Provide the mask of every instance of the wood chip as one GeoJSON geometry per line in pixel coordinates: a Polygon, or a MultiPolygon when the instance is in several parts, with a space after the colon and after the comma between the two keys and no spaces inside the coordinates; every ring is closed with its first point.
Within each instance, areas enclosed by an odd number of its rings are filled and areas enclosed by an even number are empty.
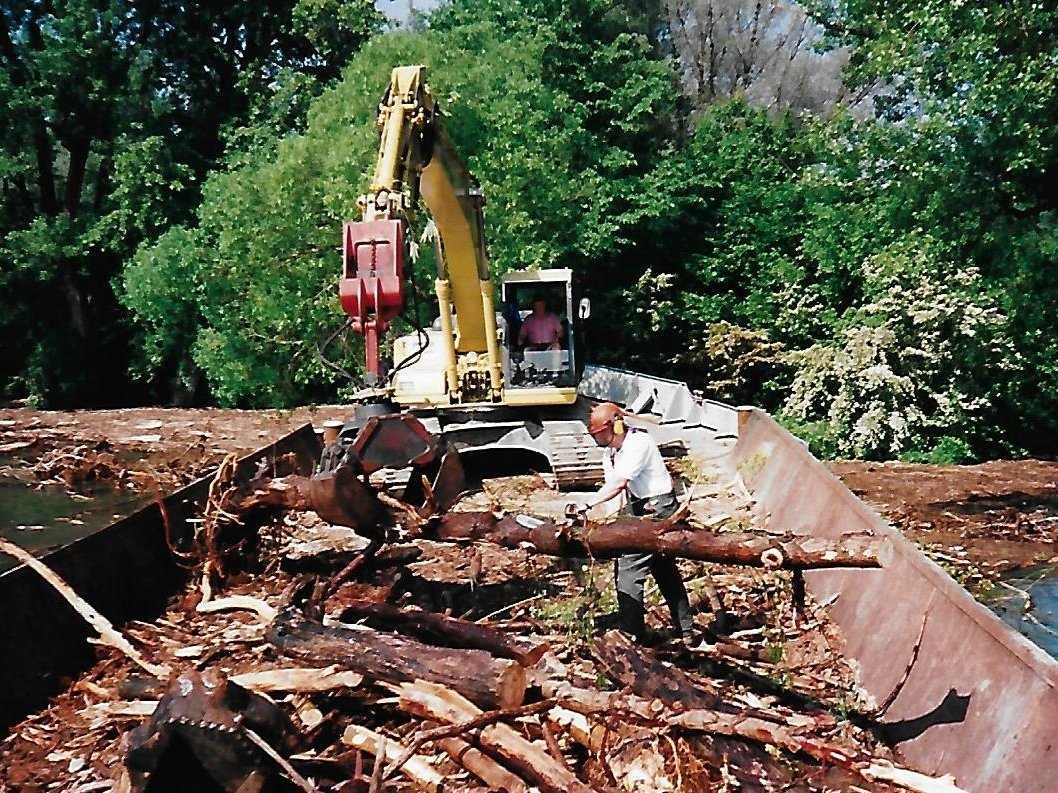
{"type": "Polygon", "coordinates": [[[363,676],[354,672],[340,670],[334,666],[324,668],[299,668],[260,670],[232,676],[229,680],[248,689],[259,692],[283,691],[304,693],[329,691],[344,688],[357,688],[363,683],[363,676]]]}

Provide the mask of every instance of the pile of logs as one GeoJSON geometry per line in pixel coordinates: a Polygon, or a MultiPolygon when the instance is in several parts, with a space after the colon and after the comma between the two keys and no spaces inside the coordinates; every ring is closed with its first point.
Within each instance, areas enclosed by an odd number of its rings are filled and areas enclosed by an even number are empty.
{"type": "MultiPolygon", "coordinates": [[[[892,765],[889,752],[872,732],[872,716],[847,702],[848,678],[823,691],[794,691],[779,681],[763,636],[752,642],[710,634],[699,648],[675,642],[652,651],[611,630],[579,644],[523,609],[506,622],[472,621],[404,602],[395,582],[427,547],[436,559],[463,554],[456,544],[483,542],[525,554],[597,560],[632,552],[651,552],[754,569],[752,582],[794,571],[795,631],[825,621],[825,611],[805,602],[799,571],[828,566],[871,567],[885,564],[886,549],[868,537],[826,542],[773,535],[705,532],[680,519],[661,523],[628,519],[587,526],[488,512],[429,514],[378,496],[339,468],[327,483],[297,478],[256,480],[244,488],[226,488],[223,465],[210,491],[201,582],[158,623],[118,631],[56,576],[16,548],[0,546],[43,574],[99,634],[97,642],[119,652],[57,701],[46,732],[29,723],[7,738],[0,753],[0,766],[21,769],[16,784],[103,791],[379,791],[393,789],[575,792],[601,790],[906,790],[958,792],[951,780],[928,778],[892,765]],[[277,508],[296,514],[311,509],[332,522],[351,526],[370,540],[367,549],[328,575],[296,576],[273,559],[258,559],[263,574],[237,585],[224,579],[219,526],[252,512],[277,508]],[[43,758],[61,758],[68,776],[33,775],[43,758]],[[411,543],[385,547],[395,533],[411,543]],[[214,598],[215,585],[227,587],[226,597],[214,598]],[[94,747],[84,756],[69,747],[94,747]]],[[[786,618],[770,612],[757,623],[777,625],[786,618]]]]}
{"type": "Polygon", "coordinates": [[[90,717],[102,745],[117,724],[123,732],[113,790],[224,790],[379,791],[387,789],[553,791],[626,790],[818,790],[829,789],[957,791],[954,785],[894,767],[870,733],[836,717],[825,700],[777,694],[773,681],[744,672],[736,686],[724,668],[743,661],[726,653],[736,640],[693,649],[677,645],[656,652],[635,645],[623,634],[610,630],[587,645],[570,646],[542,631],[520,632],[517,623],[476,622],[361,596],[379,583],[378,566],[360,563],[341,585],[304,578],[263,578],[243,587],[243,594],[217,599],[188,613],[172,612],[158,627],[136,626],[136,648],[67,589],[66,595],[99,633],[101,642],[121,651],[127,659],[81,687],[100,701],[63,716],[73,726],[90,717]]]}
{"type": "Polygon", "coordinates": [[[742,744],[743,763],[726,771],[748,789],[784,789],[796,770],[867,790],[957,790],[929,778],[916,776],[842,739],[837,719],[823,708],[803,713],[778,704],[750,706],[713,681],[664,662],[617,631],[605,632],[590,649],[590,665],[561,663],[546,642],[514,637],[493,627],[431,613],[357,600],[346,603],[341,617],[360,622],[322,625],[291,606],[281,609],[267,629],[267,640],[280,658],[300,663],[295,668],[273,667],[235,675],[185,673],[171,682],[137,680],[123,684],[123,695],[162,695],[149,720],[126,737],[124,782],[128,790],[149,790],[154,774],[173,774],[166,748],[177,745],[191,756],[179,785],[207,777],[219,789],[241,789],[255,778],[262,783],[281,779],[306,791],[366,788],[380,791],[397,776],[422,790],[471,789],[477,784],[495,790],[587,791],[604,789],[651,790],[708,789],[723,779],[715,748],[742,744]],[[298,732],[295,719],[260,695],[291,692],[297,699],[320,698],[313,715],[300,721],[311,729],[298,732]],[[369,725],[356,718],[385,706],[397,708],[369,725]],[[894,789],[878,782],[898,772],[905,784],[894,789]],[[335,713],[336,701],[345,701],[344,712],[335,713]],[[596,671],[595,681],[584,675],[587,667],[596,671]],[[462,771],[463,784],[449,784],[462,771]]]}

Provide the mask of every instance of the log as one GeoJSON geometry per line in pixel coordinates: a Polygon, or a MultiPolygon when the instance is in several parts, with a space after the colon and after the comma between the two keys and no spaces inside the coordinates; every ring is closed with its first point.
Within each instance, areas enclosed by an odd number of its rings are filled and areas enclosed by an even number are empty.
{"type": "Polygon", "coordinates": [[[667,726],[749,740],[762,744],[775,746],[791,754],[804,754],[820,762],[849,769],[868,781],[886,781],[917,793],[965,793],[950,776],[933,777],[898,767],[887,761],[868,756],[799,733],[806,729],[831,729],[830,719],[823,718],[805,723],[807,716],[798,715],[786,721],[777,713],[774,719],[721,712],[699,708],[681,711],[666,707],[658,708],[657,701],[628,694],[581,689],[565,684],[545,688],[544,693],[562,703],[551,710],[548,716],[557,723],[569,726],[574,739],[596,752],[601,748],[598,726],[574,718],[571,713],[611,720],[615,714],[628,714],[650,724],[667,726]]]}
{"type": "MultiPolygon", "coordinates": [[[[578,779],[569,768],[552,757],[545,748],[530,742],[509,726],[498,723],[483,727],[477,735],[477,743],[491,753],[496,754],[545,793],[588,793],[593,789],[578,779]]],[[[399,696],[399,708],[416,716],[451,724],[469,721],[482,715],[482,711],[457,692],[435,684],[419,681],[413,683],[403,683],[395,688],[399,696]]]]}
{"type": "Polygon", "coordinates": [[[514,660],[527,667],[534,666],[549,648],[549,644],[543,641],[535,642],[512,636],[488,626],[428,611],[404,609],[391,605],[363,599],[347,600],[339,618],[343,622],[364,621],[368,626],[378,629],[391,629],[445,646],[456,648],[485,650],[493,655],[514,660]]]}
{"type": "Polygon", "coordinates": [[[284,655],[318,664],[334,664],[377,680],[395,683],[420,679],[451,687],[482,707],[493,708],[509,708],[523,703],[526,685],[526,669],[514,660],[495,658],[486,651],[438,648],[403,637],[379,632],[366,628],[327,627],[306,618],[295,610],[289,609],[281,613],[268,632],[267,639],[284,655]]]}
{"type": "Polygon", "coordinates": [[[619,518],[609,523],[572,526],[545,521],[531,529],[509,515],[498,519],[492,512],[466,512],[443,515],[424,528],[423,536],[431,540],[454,542],[481,540],[509,548],[533,547],[537,552],[558,556],[584,558],[611,558],[631,553],[653,553],[725,564],[792,569],[812,569],[841,567],[876,568],[885,566],[892,552],[885,539],[867,535],[855,535],[836,541],[807,537],[793,539],[770,535],[736,532],[718,534],[693,528],[683,520],[670,525],[642,518],[619,518]]]}
{"type": "MultiPolygon", "coordinates": [[[[453,761],[478,777],[492,790],[505,791],[509,793],[528,793],[529,787],[524,781],[463,739],[456,737],[436,739],[434,743],[445,752],[453,761]]],[[[436,722],[425,722],[423,728],[430,729],[438,726],[436,722]]]]}
{"type": "MultiPolygon", "coordinates": [[[[375,754],[376,767],[394,762],[404,754],[406,748],[395,739],[385,738],[363,726],[352,724],[345,729],[341,739],[343,744],[375,754]]],[[[419,788],[433,793],[437,793],[443,786],[443,778],[429,763],[423,756],[413,756],[400,765],[400,772],[419,788]]]]}
{"type": "Polygon", "coordinates": [[[593,754],[597,754],[603,749],[607,730],[600,725],[590,723],[584,714],[556,705],[547,714],[548,719],[568,732],[571,738],[593,754]]]}
{"type": "MultiPolygon", "coordinates": [[[[869,759],[846,749],[797,733],[806,727],[803,716],[799,716],[796,727],[783,722],[780,716],[770,719],[703,708],[681,710],[661,704],[656,700],[627,693],[594,691],[563,684],[544,692],[555,698],[564,709],[588,716],[612,719],[615,714],[633,716],[648,724],[660,725],[745,739],[766,745],[773,745],[793,754],[805,754],[821,762],[850,768],[869,759]]],[[[822,720],[818,725],[821,730],[829,724],[822,720]]]]}
{"type": "Polygon", "coordinates": [[[666,665],[654,658],[641,653],[626,635],[616,630],[610,630],[595,642],[595,653],[610,676],[642,697],[660,700],[667,705],[674,705],[684,708],[705,708],[712,709],[724,706],[722,699],[716,691],[705,688],[705,683],[696,681],[680,669],[666,665]]]}

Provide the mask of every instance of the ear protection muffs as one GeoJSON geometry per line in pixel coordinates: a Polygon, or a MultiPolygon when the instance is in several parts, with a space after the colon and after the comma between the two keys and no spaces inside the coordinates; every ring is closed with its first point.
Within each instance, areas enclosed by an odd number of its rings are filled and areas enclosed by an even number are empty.
{"type": "Polygon", "coordinates": [[[619,436],[625,434],[626,430],[625,425],[622,419],[619,418],[614,420],[612,427],[612,431],[615,436],[619,436]]]}

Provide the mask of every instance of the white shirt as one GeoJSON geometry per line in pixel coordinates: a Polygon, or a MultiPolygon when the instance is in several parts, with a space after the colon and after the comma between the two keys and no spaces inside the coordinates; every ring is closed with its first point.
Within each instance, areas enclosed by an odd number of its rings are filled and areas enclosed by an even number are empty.
{"type": "Polygon", "coordinates": [[[648,432],[630,428],[620,449],[609,448],[604,455],[603,466],[605,479],[608,483],[618,479],[627,479],[629,492],[633,498],[647,498],[667,494],[673,490],[671,478],[665,466],[659,450],[648,432]]]}

